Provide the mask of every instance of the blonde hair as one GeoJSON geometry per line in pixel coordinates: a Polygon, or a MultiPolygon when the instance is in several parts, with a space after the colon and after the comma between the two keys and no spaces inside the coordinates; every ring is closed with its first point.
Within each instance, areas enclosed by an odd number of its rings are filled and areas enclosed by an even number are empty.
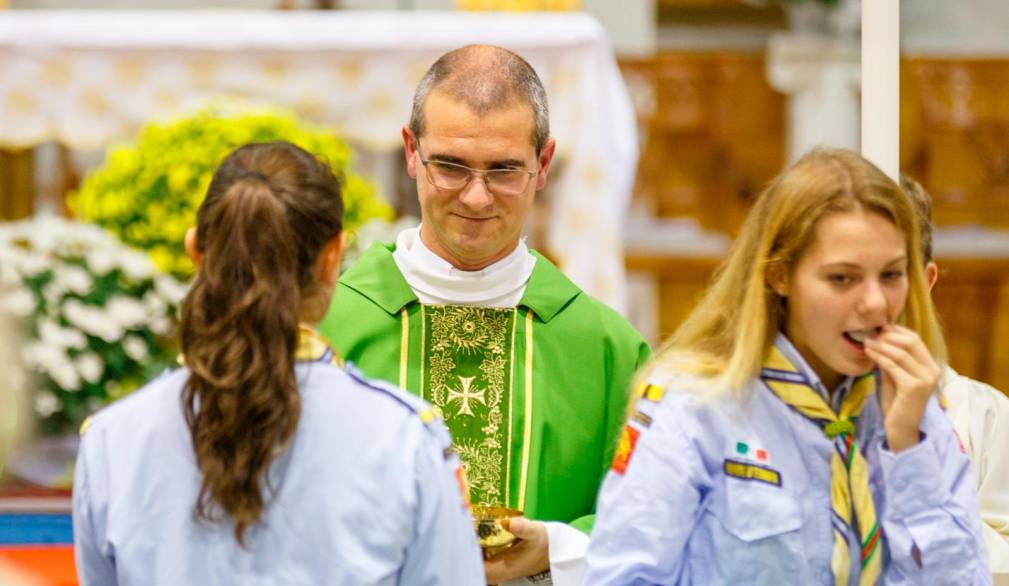
{"type": "Polygon", "coordinates": [[[920,239],[922,254],[922,262],[927,264],[933,260],[933,238],[932,215],[932,198],[919,182],[907,175],[901,174],[900,179],[901,187],[911,199],[919,215],[920,239]]]}
{"type": "Polygon", "coordinates": [[[657,369],[687,376],[708,392],[743,391],[748,381],[757,375],[778,331],[785,327],[785,300],[770,287],[767,277],[775,271],[788,275],[813,239],[816,223],[827,214],[863,210],[877,213],[889,219],[906,236],[909,286],[907,302],[897,322],[916,331],[937,361],[945,362],[945,343],[930,299],[919,242],[919,217],[913,203],[898,185],[872,164],[851,151],[836,149],[815,149],[783,172],[763,191],[749,213],[727,259],[721,264],[701,301],[641,372],[644,379],[657,369]]]}

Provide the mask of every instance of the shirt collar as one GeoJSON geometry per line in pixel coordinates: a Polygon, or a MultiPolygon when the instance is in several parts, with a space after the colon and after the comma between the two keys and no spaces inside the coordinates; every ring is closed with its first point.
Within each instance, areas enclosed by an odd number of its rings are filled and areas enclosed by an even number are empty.
{"type": "Polygon", "coordinates": [[[836,411],[839,407],[841,401],[851,388],[855,379],[850,376],[845,377],[834,391],[833,396],[833,404],[831,404],[831,394],[821,381],[816,373],[790,341],[783,332],[778,332],[774,342],[775,346],[804,377],[809,385],[819,393],[825,402],[831,405],[836,411]]]}

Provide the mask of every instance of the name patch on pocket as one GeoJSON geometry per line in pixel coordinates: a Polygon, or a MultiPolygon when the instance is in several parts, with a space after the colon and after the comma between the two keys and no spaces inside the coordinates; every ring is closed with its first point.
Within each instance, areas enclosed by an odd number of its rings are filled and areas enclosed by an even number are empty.
{"type": "Polygon", "coordinates": [[[724,460],[723,470],[726,475],[744,480],[749,480],[762,482],[780,487],[781,485],[781,476],[780,472],[765,466],[739,461],[728,458],[724,460]]]}

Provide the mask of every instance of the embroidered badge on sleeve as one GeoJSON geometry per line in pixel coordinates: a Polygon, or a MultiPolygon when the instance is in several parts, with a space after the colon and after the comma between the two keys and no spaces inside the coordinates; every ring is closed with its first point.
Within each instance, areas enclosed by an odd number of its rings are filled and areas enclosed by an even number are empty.
{"type": "Polygon", "coordinates": [[[633,454],[634,449],[639,436],[641,433],[629,424],[624,426],[618,445],[612,466],[612,469],[617,473],[623,475],[633,454]]]}
{"type": "Polygon", "coordinates": [[[642,426],[646,428],[650,427],[652,423],[652,417],[640,410],[636,410],[632,416],[631,415],[631,420],[636,422],[642,426]]]}
{"type": "Polygon", "coordinates": [[[665,389],[664,387],[652,384],[642,384],[636,392],[636,397],[645,399],[652,402],[659,402],[665,394],[665,389]]]}

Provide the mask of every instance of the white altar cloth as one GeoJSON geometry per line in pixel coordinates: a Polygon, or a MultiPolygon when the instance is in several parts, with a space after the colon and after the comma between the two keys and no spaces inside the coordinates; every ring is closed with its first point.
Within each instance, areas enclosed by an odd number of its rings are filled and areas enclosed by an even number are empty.
{"type": "Polygon", "coordinates": [[[562,163],[554,177],[547,246],[564,271],[584,290],[623,311],[625,300],[622,227],[636,168],[638,149],[634,112],[603,28],[585,13],[492,14],[478,13],[316,11],[0,11],[0,148],[18,148],[54,139],[74,148],[99,148],[132,138],[145,121],[171,118],[222,95],[287,106],[309,121],[331,127],[347,139],[375,152],[399,148],[401,126],[408,120],[413,87],[438,54],[465,44],[480,42],[500,45],[517,51],[537,69],[549,94],[552,131],[562,163]]]}

